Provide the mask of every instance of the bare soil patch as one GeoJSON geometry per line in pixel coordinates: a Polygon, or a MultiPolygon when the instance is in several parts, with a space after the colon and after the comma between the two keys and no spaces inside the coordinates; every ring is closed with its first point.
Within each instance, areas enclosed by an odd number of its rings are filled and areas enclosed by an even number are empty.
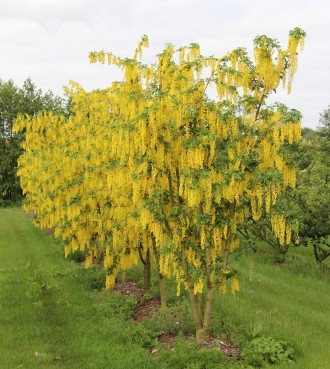
{"type": "Polygon", "coordinates": [[[135,310],[133,314],[133,318],[136,322],[140,322],[144,319],[149,318],[151,317],[154,310],[160,308],[160,300],[157,296],[152,298],[141,302],[135,310]]]}
{"type": "MultiPolygon", "coordinates": [[[[242,359],[240,351],[238,348],[230,344],[220,340],[212,338],[209,339],[211,340],[205,341],[201,344],[196,346],[197,349],[203,348],[206,349],[218,349],[222,351],[227,357],[231,357],[240,360],[242,359]]],[[[177,336],[165,333],[158,337],[158,342],[163,344],[167,350],[174,350],[175,344],[176,339],[177,340],[177,336]]],[[[151,351],[151,355],[157,355],[159,350],[154,347],[151,351]]],[[[190,334],[185,336],[185,340],[194,339],[194,335],[190,334]]]]}
{"type": "Polygon", "coordinates": [[[137,282],[133,281],[127,281],[125,282],[119,282],[113,287],[112,291],[117,292],[126,296],[132,296],[136,297],[138,305],[134,311],[132,317],[136,322],[140,322],[144,319],[151,317],[154,310],[160,308],[160,300],[157,296],[150,299],[144,300],[144,292],[137,282]]]}
{"type": "Polygon", "coordinates": [[[164,344],[166,348],[167,349],[169,350],[174,348],[174,344],[176,339],[177,339],[177,336],[166,333],[164,333],[158,337],[158,342],[164,344]]]}
{"type": "Polygon", "coordinates": [[[144,292],[137,282],[133,281],[127,281],[123,282],[120,282],[116,283],[112,290],[121,294],[128,296],[132,296],[136,297],[137,301],[139,302],[143,300],[144,292]]]}
{"type": "Polygon", "coordinates": [[[204,342],[197,347],[202,348],[206,348],[210,349],[214,348],[218,348],[222,351],[223,351],[226,356],[235,358],[240,359],[241,359],[241,357],[240,350],[236,347],[226,342],[222,341],[218,339],[211,338],[210,340],[204,342]]]}

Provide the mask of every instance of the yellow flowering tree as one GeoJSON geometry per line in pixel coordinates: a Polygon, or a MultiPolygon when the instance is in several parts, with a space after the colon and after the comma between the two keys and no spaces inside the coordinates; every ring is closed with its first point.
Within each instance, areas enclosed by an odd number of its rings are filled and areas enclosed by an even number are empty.
{"type": "MultiPolygon", "coordinates": [[[[59,153],[48,154],[55,162],[52,170],[61,166],[64,179],[58,180],[54,173],[48,173],[66,201],[61,201],[59,220],[70,236],[69,248],[84,247],[92,242],[104,250],[104,265],[109,270],[106,287],[111,288],[120,268],[126,269],[137,262],[139,255],[145,261],[152,254],[159,270],[162,300],[165,300],[163,276],[176,279],[179,294],[182,286],[188,291],[195,323],[197,342],[202,342],[209,334],[214,296],[217,290],[224,292],[229,285],[232,293],[239,290],[238,278],[229,265],[230,253],[238,247],[237,229],[250,218],[258,222],[263,212],[270,213],[272,227],[277,237],[288,240],[292,230],[283,213],[276,210],[276,202],[286,188],[295,186],[295,171],[284,148],[300,139],[300,122],[292,112],[281,104],[267,105],[267,99],[283,83],[290,93],[293,76],[297,68],[297,47],[303,45],[305,34],[300,28],[290,31],[288,49],[282,49],[278,42],[265,36],[256,37],[254,44],[254,62],[250,59],[246,50],[239,47],[221,58],[201,56],[199,45],[194,44],[175,50],[171,44],[159,55],[156,64],[148,65],[142,64],[142,48],[149,44],[144,36],[133,57],[122,59],[110,53],[96,52],[90,54],[90,62],[113,63],[124,70],[123,81],[113,83],[108,89],[87,94],[82,91],[73,93],[76,100],[74,116],[60,125],[70,139],[58,147],[59,153]],[[78,192],[67,193],[69,184],[78,192]]],[[[26,166],[27,157],[19,162],[26,192],[38,197],[38,190],[29,181],[29,170],[34,171],[33,165],[26,166]]],[[[47,211],[51,212],[60,195],[58,191],[52,195],[47,211]]],[[[31,204],[38,209],[42,198],[33,203],[31,195],[31,204]]],[[[93,252],[97,247],[86,246],[93,252]]],[[[17,129],[25,125],[21,120],[17,129]]]]}
{"type": "MultiPolygon", "coordinates": [[[[141,259],[145,266],[145,290],[150,289],[150,252],[151,244],[130,219],[133,212],[131,197],[131,182],[125,168],[125,157],[121,158],[120,144],[122,131],[116,133],[118,122],[115,114],[108,114],[114,105],[119,111],[121,103],[117,102],[121,86],[115,84],[104,91],[85,92],[79,85],[71,82],[71,88],[66,89],[72,100],[72,113],[69,119],[44,112],[34,117],[22,116],[15,121],[15,131],[25,131],[24,153],[19,160],[19,174],[22,187],[26,196],[24,207],[26,211],[33,211],[36,215],[35,224],[42,228],[55,228],[55,236],[63,238],[65,245],[65,257],[79,249],[86,253],[85,267],[89,267],[103,259],[104,266],[108,271],[106,285],[108,289],[114,285],[118,272],[127,270],[141,259]],[[115,182],[108,178],[116,178],[115,182]]],[[[164,306],[166,301],[162,298],[164,306]]],[[[125,86],[122,88],[125,94],[125,86]]]]}
{"type": "MultiPolygon", "coordinates": [[[[276,212],[275,205],[279,195],[288,187],[295,187],[295,171],[282,147],[300,139],[300,121],[282,104],[266,105],[267,99],[278,87],[281,82],[291,91],[292,79],[297,67],[297,46],[303,46],[305,33],[298,28],[290,32],[288,48],[284,51],[276,41],[264,36],[255,38],[254,63],[250,60],[245,49],[239,48],[221,58],[203,57],[197,44],[175,50],[171,44],[159,56],[156,65],[146,66],[133,59],[122,60],[107,53],[109,61],[124,67],[125,75],[119,100],[123,104],[120,119],[126,123],[118,128],[122,131],[121,156],[127,159],[128,176],[132,181],[132,198],[136,222],[141,232],[150,237],[161,273],[169,278],[174,277],[178,285],[178,294],[182,283],[188,291],[196,325],[196,338],[199,343],[208,335],[214,294],[218,289],[225,291],[229,279],[232,293],[239,289],[235,272],[228,267],[229,254],[238,246],[237,229],[251,216],[256,222],[264,211],[271,214],[271,224],[277,237],[288,240],[291,235],[291,226],[282,213],[276,212]],[[209,98],[212,88],[216,90],[217,98],[209,98]]],[[[91,62],[105,60],[105,54],[92,53],[91,62]]]]}
{"type": "MultiPolygon", "coordinates": [[[[122,182],[118,188],[108,185],[107,175],[117,176],[115,161],[116,153],[108,147],[112,143],[109,135],[109,111],[112,101],[112,90],[87,93],[77,84],[72,83],[71,88],[66,90],[72,99],[72,114],[69,119],[44,112],[35,117],[21,116],[15,122],[15,131],[25,131],[26,139],[24,145],[25,150],[19,161],[19,175],[26,198],[24,206],[25,210],[36,213],[35,224],[42,228],[55,228],[55,235],[65,240],[65,256],[79,249],[86,252],[86,268],[103,259],[105,267],[109,270],[106,286],[111,287],[119,270],[125,270],[137,263],[139,256],[138,250],[132,252],[122,245],[119,249],[109,247],[116,236],[116,225],[118,214],[129,213],[122,205],[128,206],[129,202],[125,201],[129,193],[122,182]],[[117,206],[111,205],[115,198],[117,206]]],[[[115,143],[111,147],[116,148],[115,143]]],[[[126,236],[127,242],[130,236],[126,236]]]]}
{"type": "Polygon", "coordinates": [[[19,174],[23,190],[26,194],[25,209],[36,213],[35,223],[42,228],[55,228],[55,235],[62,237],[65,242],[65,251],[66,257],[71,251],[88,249],[94,250],[86,260],[86,266],[91,263],[91,258],[97,254],[96,241],[99,231],[95,225],[95,212],[97,213],[94,194],[98,189],[94,188],[92,193],[89,189],[88,164],[85,160],[86,151],[84,151],[85,145],[83,141],[85,131],[83,126],[79,125],[71,118],[67,121],[64,117],[58,117],[48,113],[42,113],[35,117],[21,117],[16,121],[15,130],[25,130],[26,140],[24,153],[19,160],[19,174]]]}

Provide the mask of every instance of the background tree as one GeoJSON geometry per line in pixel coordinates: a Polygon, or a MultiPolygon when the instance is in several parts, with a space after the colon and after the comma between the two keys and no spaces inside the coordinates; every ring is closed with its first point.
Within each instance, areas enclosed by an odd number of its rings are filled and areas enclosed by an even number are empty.
{"type": "Polygon", "coordinates": [[[13,123],[19,114],[27,114],[31,116],[36,115],[38,111],[45,110],[53,111],[58,114],[64,113],[64,106],[63,99],[53,95],[50,91],[45,94],[33,84],[31,80],[27,78],[22,87],[17,87],[12,80],[6,82],[0,81],[0,203],[2,205],[16,202],[21,199],[22,193],[17,175],[17,159],[22,152],[20,145],[24,137],[24,133],[13,133],[12,129],[13,123]]]}
{"type": "Polygon", "coordinates": [[[301,242],[306,245],[311,245],[314,249],[315,258],[319,262],[325,260],[330,254],[330,243],[329,239],[330,231],[330,159],[330,107],[321,114],[320,124],[311,139],[302,141],[298,146],[295,156],[298,166],[298,183],[297,188],[298,204],[301,210],[300,223],[300,232],[301,242]]]}

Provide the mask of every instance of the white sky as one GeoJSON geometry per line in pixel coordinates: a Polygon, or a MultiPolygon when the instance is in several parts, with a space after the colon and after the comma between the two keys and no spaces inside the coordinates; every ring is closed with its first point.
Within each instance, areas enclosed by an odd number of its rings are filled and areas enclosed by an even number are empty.
{"type": "Polygon", "coordinates": [[[290,107],[300,110],[303,115],[302,126],[314,128],[319,124],[319,114],[330,105],[329,87],[330,83],[330,0],[141,0],[0,0],[0,77],[4,82],[11,78],[19,87],[28,76],[38,87],[62,95],[62,88],[72,79],[88,90],[107,87],[112,80],[120,78],[120,74],[115,68],[104,65],[89,65],[88,56],[90,51],[98,50],[110,51],[119,56],[130,57],[143,34],[149,35],[150,47],[145,53],[145,61],[154,61],[153,57],[162,51],[166,43],[171,43],[178,47],[194,42],[200,43],[202,54],[220,56],[239,46],[245,47],[252,52],[254,36],[263,34],[276,39],[286,46],[288,31],[297,26],[307,31],[305,49],[300,55],[300,60],[291,95],[278,91],[276,98],[290,107]]]}

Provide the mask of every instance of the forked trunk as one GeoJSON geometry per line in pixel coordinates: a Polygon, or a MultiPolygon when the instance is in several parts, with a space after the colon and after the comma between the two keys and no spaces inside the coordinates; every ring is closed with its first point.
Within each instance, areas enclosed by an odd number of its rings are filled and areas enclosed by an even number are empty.
{"type": "Polygon", "coordinates": [[[195,325],[196,339],[196,343],[201,344],[209,339],[210,335],[212,308],[213,296],[214,294],[213,289],[207,290],[206,302],[205,302],[203,294],[198,294],[194,295],[193,289],[188,287],[188,291],[190,299],[193,315],[195,325]]]}
{"type": "MultiPolygon", "coordinates": [[[[208,288],[207,293],[205,307],[203,323],[204,341],[209,338],[211,325],[212,310],[214,294],[214,289],[212,288],[208,288]]],[[[197,337],[197,331],[196,333],[196,337],[197,343],[199,343],[197,337]]]]}
{"type": "Polygon", "coordinates": [[[209,333],[208,330],[205,330],[203,325],[204,321],[203,297],[202,293],[194,294],[194,285],[191,279],[189,272],[188,272],[186,260],[184,254],[182,254],[182,263],[184,271],[186,282],[188,289],[188,293],[193,315],[195,325],[196,339],[197,344],[204,342],[209,333]]]}

